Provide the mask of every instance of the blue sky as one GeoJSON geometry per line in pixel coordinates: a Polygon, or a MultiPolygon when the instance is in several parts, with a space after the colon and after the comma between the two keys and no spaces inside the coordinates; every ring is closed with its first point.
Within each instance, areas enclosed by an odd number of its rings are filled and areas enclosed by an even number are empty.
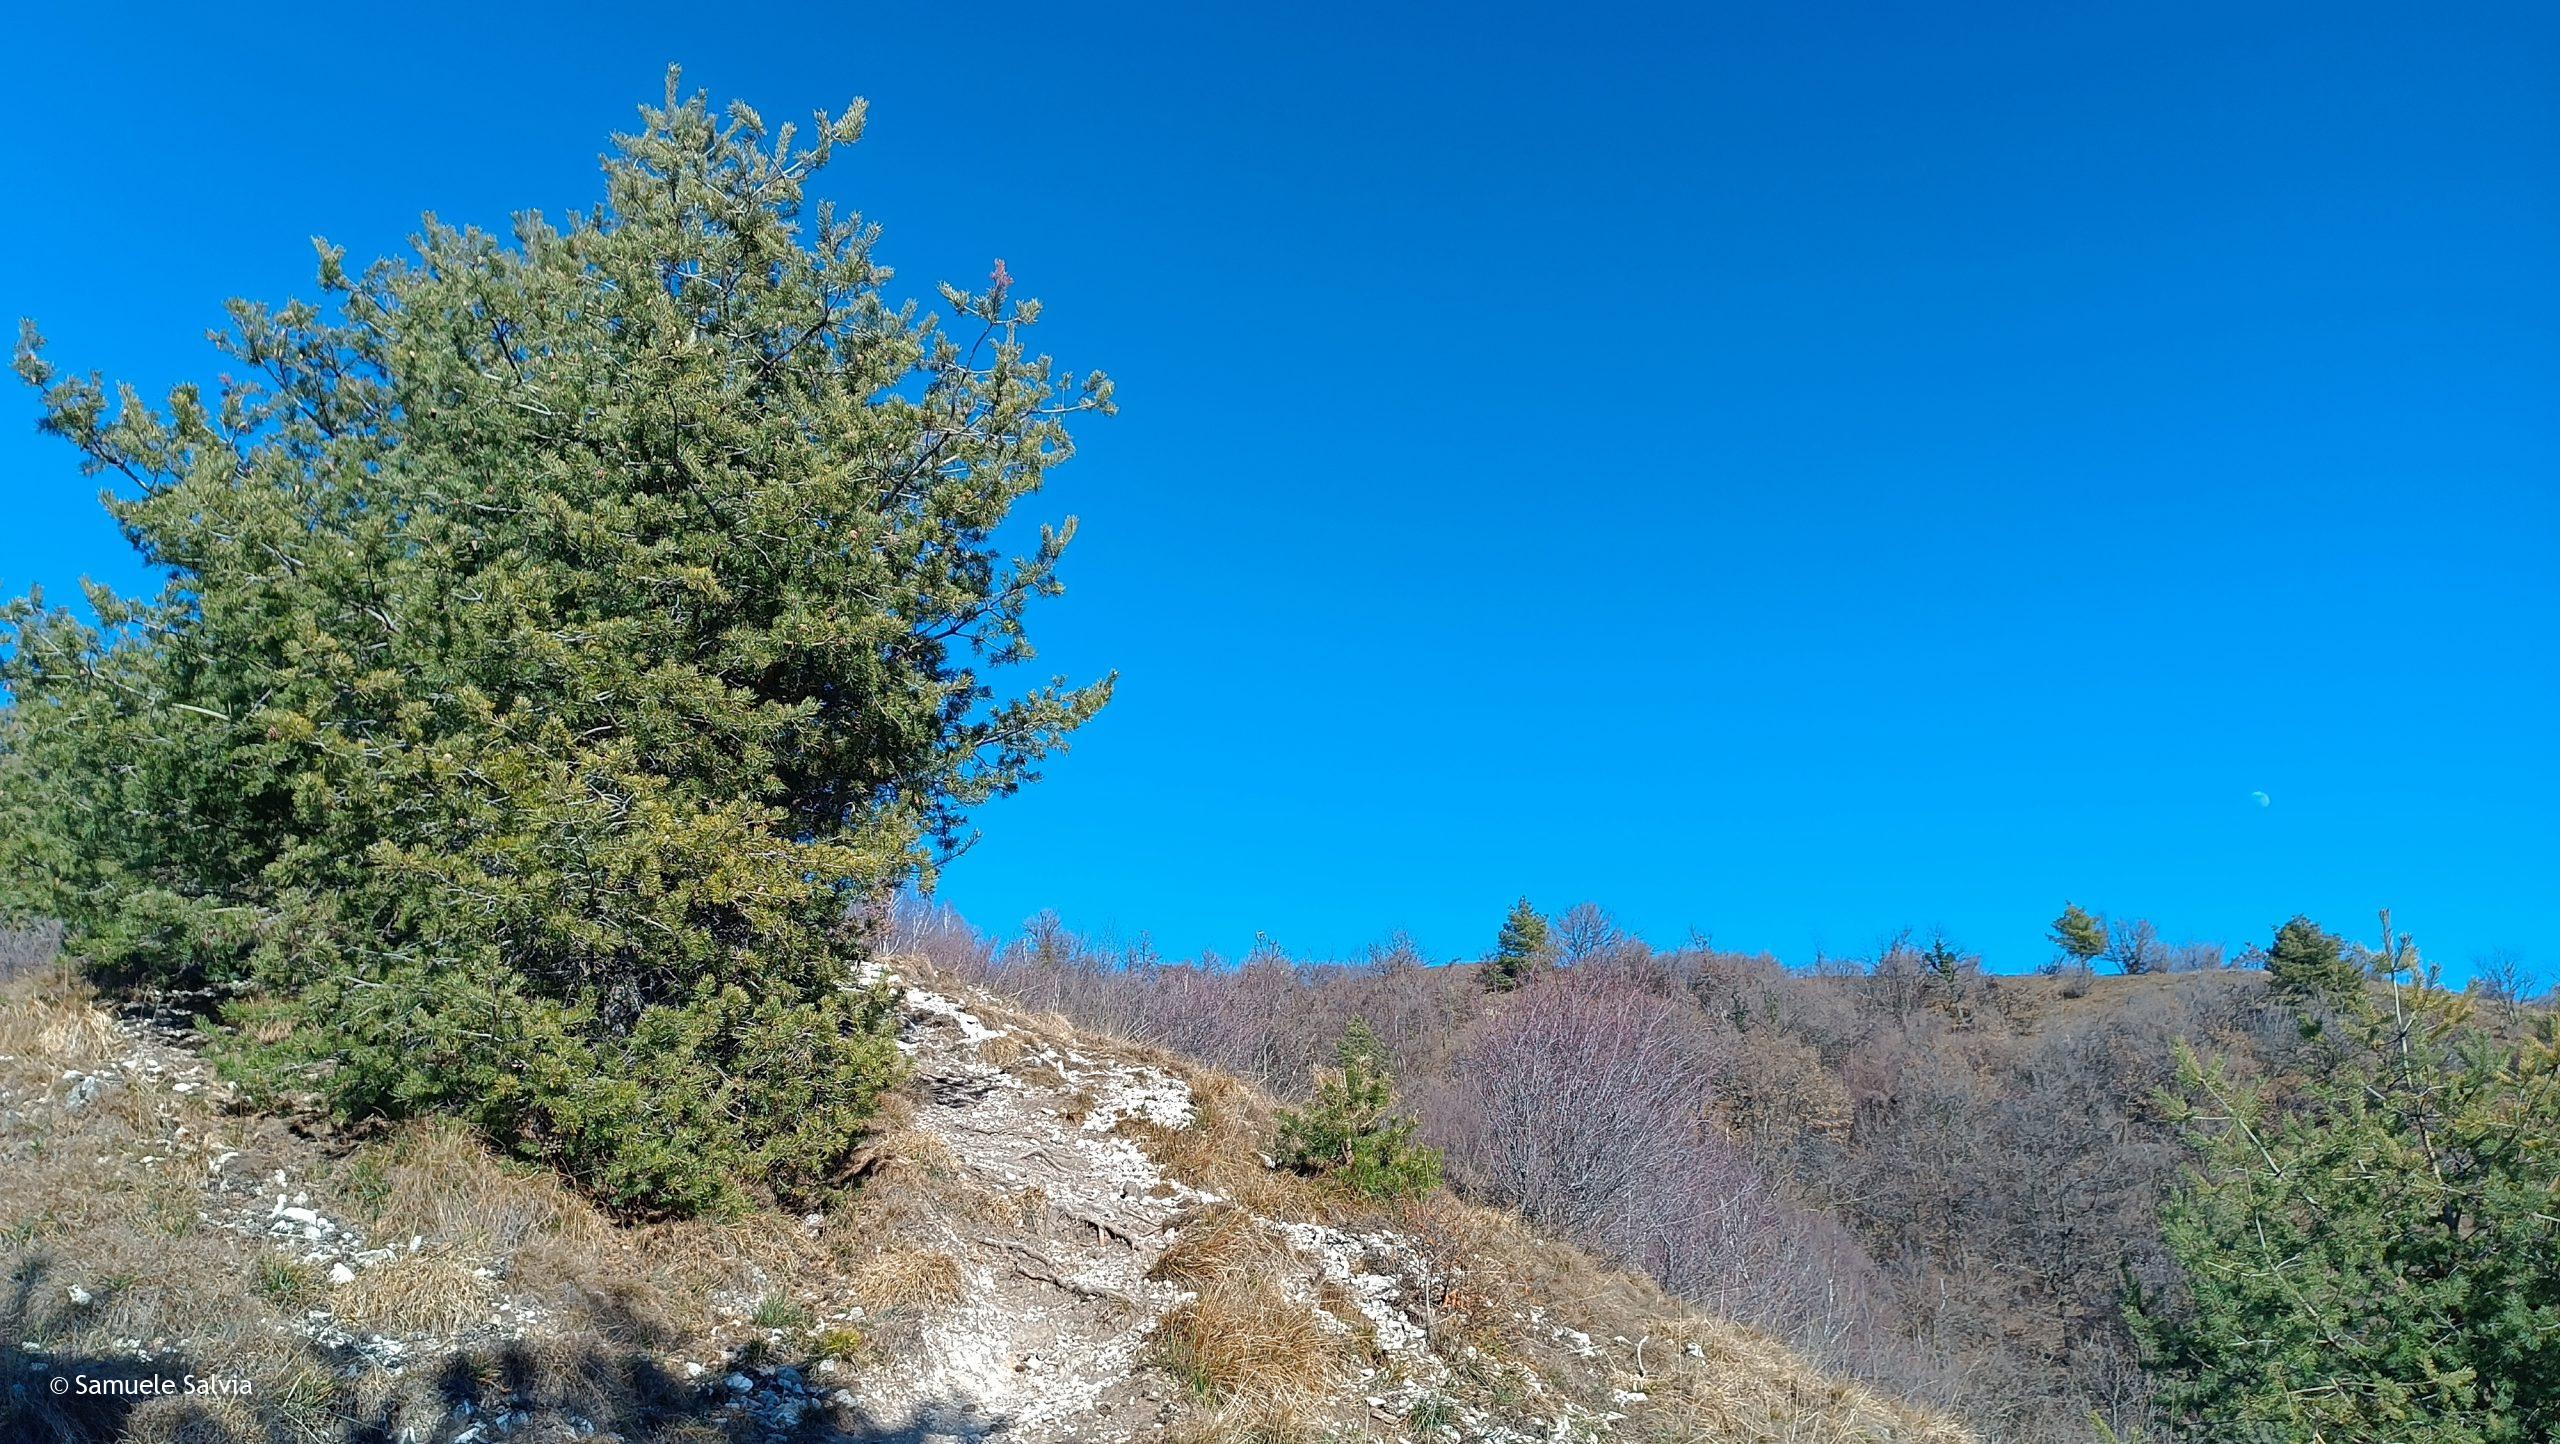
{"type": "MultiPolygon", "coordinates": [[[[2062,900],[2153,918],[2170,938],[2253,939],[2298,909],[2363,935],[2382,905],[2450,967],[2501,947],[2560,972],[2560,770],[2551,759],[2560,542],[2560,22],[2547,7],[2310,5],[1565,7],[619,7],[602,23],[520,6],[501,25],[461,9],[49,8],[14,21],[23,118],[1,145],[0,312],[37,316],[59,362],[160,386],[216,369],[200,338],[226,295],[308,295],[314,233],[367,255],[399,247],[421,210],[476,223],[592,202],[597,152],[678,59],[691,80],[780,118],[868,96],[872,131],[825,187],[886,226],[883,252],[917,295],[1004,258],[1062,360],[1116,375],[1124,414],[1094,426],[1036,509],[1082,517],[1067,595],[1038,620],[1047,666],[1124,675],[1118,701],[1033,792],[989,808],[944,897],[998,927],[1049,906],[1077,927],[1238,953],[1261,931],[1299,953],[1348,953],[1400,926],[1440,955],[1481,952],[1510,899],[1598,900],[1658,942],[1691,933],[1801,961],[1936,924],[2006,968],[2033,965],[2062,900]]],[[[0,589],[140,576],[23,391],[0,407],[0,589]]]]}

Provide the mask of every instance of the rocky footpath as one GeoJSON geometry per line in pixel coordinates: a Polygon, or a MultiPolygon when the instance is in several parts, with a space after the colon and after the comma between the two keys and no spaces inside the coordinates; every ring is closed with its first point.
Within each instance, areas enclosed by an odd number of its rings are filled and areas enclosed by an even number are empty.
{"type": "Polygon", "coordinates": [[[1443,1198],[1390,1212],[1331,1195],[1257,1157],[1271,1107],[1232,1081],[1020,1011],[915,966],[904,980],[900,1048],[912,1066],[903,1106],[829,1212],[635,1227],[604,1219],[541,1171],[503,1162],[449,1126],[339,1134],[318,1118],[254,1110],[215,1077],[176,1018],[101,1009],[73,982],[0,989],[0,1217],[18,1291],[0,1383],[0,1436],[92,1440],[368,1440],[461,1444],[507,1439],[754,1441],[1445,1440],[1962,1441],[1952,1427],[1818,1374],[1757,1335],[1685,1314],[1647,1285],[1531,1235],[1514,1219],[1443,1198]],[[226,1372],[255,1383],[255,1397],[165,1400],[102,1414],[44,1408],[47,1375],[106,1372],[139,1379],[226,1372]]]}
{"type": "MultiPolygon", "coordinates": [[[[987,1193],[1015,1205],[1001,1223],[950,1229],[940,1242],[962,1261],[962,1298],[865,1380],[861,1408],[874,1427],[911,1419],[924,1439],[1079,1439],[1136,1437],[1161,1431],[1180,1417],[1179,1384],[1150,1366],[1153,1336],[1167,1313],[1192,1300],[1193,1292],[1158,1276],[1158,1265],[1189,1221],[1231,1201],[1173,1178],[1122,1126],[1133,1121],[1179,1130],[1194,1121],[1190,1086],[1163,1068],[1113,1057],[1085,1041],[991,1023],[959,998],[908,986],[909,1021],[900,1044],[913,1061],[923,1102],[914,1121],[987,1193]]],[[[1406,1283],[1373,1263],[1393,1246],[1319,1225],[1257,1219],[1275,1246],[1257,1254],[1280,1289],[1330,1333],[1363,1332],[1384,1355],[1436,1376],[1419,1327],[1397,1305],[1406,1283]],[[1326,1301],[1349,1304],[1351,1319],[1327,1311],[1326,1301]]],[[[1366,1386],[1386,1374],[1373,1366],[1345,1386],[1364,1406],[1390,1411],[1398,1401],[1366,1386]]]]}

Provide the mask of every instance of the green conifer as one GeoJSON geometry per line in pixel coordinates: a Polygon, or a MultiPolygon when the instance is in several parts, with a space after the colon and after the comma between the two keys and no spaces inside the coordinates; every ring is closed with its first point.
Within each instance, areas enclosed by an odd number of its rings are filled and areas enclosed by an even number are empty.
{"type": "Polygon", "coordinates": [[[1525,896],[1516,902],[1498,932],[1496,950],[1483,971],[1487,988],[1498,992],[1516,989],[1535,972],[1553,964],[1553,953],[1550,929],[1546,919],[1538,913],[1525,896]]]}
{"type": "Polygon", "coordinates": [[[1393,1114],[1393,1081],[1383,1046],[1364,1021],[1353,1021],[1337,1049],[1338,1068],[1319,1073],[1314,1100],[1306,1110],[1283,1110],[1275,1150],[1283,1166],[1328,1180],[1361,1196],[1384,1200],[1427,1192],[1441,1181],[1442,1159],[1438,1151],[1415,1142],[1416,1122],[1393,1114]]]}
{"type": "Polygon", "coordinates": [[[2365,979],[2360,967],[2346,956],[2344,941],[2299,914],[2280,926],[2267,953],[2266,971],[2271,989],[2295,1001],[2342,1000],[2355,992],[2365,979]]]}
{"type": "Polygon", "coordinates": [[[2384,959],[2392,984],[2386,1001],[2356,987],[2338,998],[2310,1067],[2278,1079],[2240,1077],[2182,1047],[2176,1115],[2197,1147],[2197,1168],[2163,1206],[2164,1235],[2185,1283],[2172,1297],[2134,1296],[2133,1312],[2160,1382],[2162,1411],[2189,1437],[2252,1444],[2315,1440],[2391,1444],[2513,1444],[2552,1438],[2560,1425],[2560,1228],[2549,1202],[2560,1190],[2560,1034],[2546,1015],[2524,1041],[2507,1042],[2471,1024],[2466,997],[2443,989],[2384,916],[2384,959]]]}
{"type": "Polygon", "coordinates": [[[2108,938],[2104,922],[2075,903],[2066,903],[2065,911],[2052,923],[2049,938],[2060,950],[2064,958],[2084,967],[2107,952],[2108,938]]]}
{"type": "Polygon", "coordinates": [[[803,199],[811,177],[861,131],[861,107],[802,131],[676,93],[605,161],[603,204],[555,221],[528,212],[503,236],[427,220],[411,257],[353,270],[323,246],[319,304],[233,304],[221,385],[177,388],[163,409],[51,365],[30,326],[17,368],[42,393],[45,427],[122,485],[109,508],[168,585],[139,601],[93,592],[94,626],[29,596],[1,613],[0,910],[65,919],[71,946],[110,976],[210,986],[230,1000],[230,1066],[255,1082],[318,1088],[347,1116],[450,1111],[632,1213],[689,1212],[808,1192],[839,1167],[896,1071],[889,996],[857,981],[866,912],[957,844],[973,804],[1015,789],[1106,699],[1109,684],[997,693],[998,670],[1029,658],[1025,604],[1053,593],[1070,523],[1010,559],[990,539],[1070,448],[1066,418],[1110,406],[1104,379],[1062,377],[1025,339],[1038,306],[1013,297],[1001,263],[984,291],[943,288],[947,324],[889,299],[870,224],[803,199]]]}

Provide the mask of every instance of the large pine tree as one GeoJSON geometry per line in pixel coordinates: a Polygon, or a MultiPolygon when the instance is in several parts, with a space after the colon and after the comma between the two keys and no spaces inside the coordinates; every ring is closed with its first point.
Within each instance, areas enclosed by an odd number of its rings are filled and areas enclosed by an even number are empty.
{"type": "Polygon", "coordinates": [[[10,606],[0,736],[0,870],[12,909],[66,919],[72,945],[110,976],[218,989],[244,1075],[319,1089],[349,1115],[453,1111],[633,1212],[690,1211],[817,1187],[842,1160],[895,1068],[886,996],[857,982],[863,911],[959,841],[969,806],[1013,789],[1106,699],[1108,684],[996,694],[995,669],[1027,659],[1025,604],[1053,592],[1071,523],[1009,559],[990,538],[1069,450],[1068,417],[1110,406],[1102,377],[1065,378],[1024,342],[1037,304],[1013,298],[1001,261],[983,292],[943,288],[945,322],[889,299],[870,224],[803,200],[810,177],[861,130],[859,106],[806,132],[678,96],[675,82],[606,162],[604,204],[556,222],[528,213],[504,237],[427,220],[410,256],[354,271],[323,247],[320,304],[233,304],[221,385],[178,388],[162,409],[52,366],[30,327],[17,365],[43,395],[46,425],[116,483],[109,508],[168,585],[140,601],[93,593],[94,627],[32,597],[10,606]]]}

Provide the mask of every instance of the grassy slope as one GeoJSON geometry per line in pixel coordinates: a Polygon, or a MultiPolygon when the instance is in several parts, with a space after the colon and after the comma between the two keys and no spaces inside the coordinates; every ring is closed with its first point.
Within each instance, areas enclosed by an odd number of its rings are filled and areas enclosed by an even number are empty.
{"type": "MultiPolygon", "coordinates": [[[[176,1036],[108,1015],[78,982],[41,970],[0,991],[0,1231],[11,1275],[0,1431],[13,1438],[439,1440],[586,1429],[636,1439],[847,1437],[867,1375],[895,1368],[905,1343],[961,1302],[969,1250],[1004,1230],[983,1189],[925,1128],[885,1131],[861,1183],[827,1213],[631,1227],[610,1222],[537,1170],[503,1162],[452,1129],[423,1124],[356,1134],[241,1106],[176,1036]],[[49,1380],[70,1375],[182,1382],[189,1376],[245,1376],[253,1397],[55,1398],[49,1380]]],[[[1150,1437],[1529,1437],[1565,1417],[1578,1435],[1689,1440],[1962,1440],[1956,1428],[1820,1375],[1757,1334],[1689,1314],[1650,1285],[1532,1236],[1512,1218],[1438,1198],[1391,1216],[1358,1209],[1264,1168],[1256,1154],[1272,1105],[1233,1080],[971,1000],[1018,1042],[990,1047],[987,1065],[1026,1076],[1046,1056],[1113,1056],[1183,1078],[1197,1106],[1188,1126],[1119,1125],[1195,1201],[1151,1248],[1150,1275],[1183,1300],[1147,1326],[1156,1346],[1124,1385],[1125,1403],[1154,1410],[1150,1437]],[[1401,1296],[1428,1349],[1398,1361],[1345,1342],[1345,1309],[1274,1230],[1294,1222],[1392,1237],[1399,1255],[1432,1262],[1401,1296]],[[1387,1418],[1363,1397],[1427,1371],[1430,1384],[1387,1418]]]]}

